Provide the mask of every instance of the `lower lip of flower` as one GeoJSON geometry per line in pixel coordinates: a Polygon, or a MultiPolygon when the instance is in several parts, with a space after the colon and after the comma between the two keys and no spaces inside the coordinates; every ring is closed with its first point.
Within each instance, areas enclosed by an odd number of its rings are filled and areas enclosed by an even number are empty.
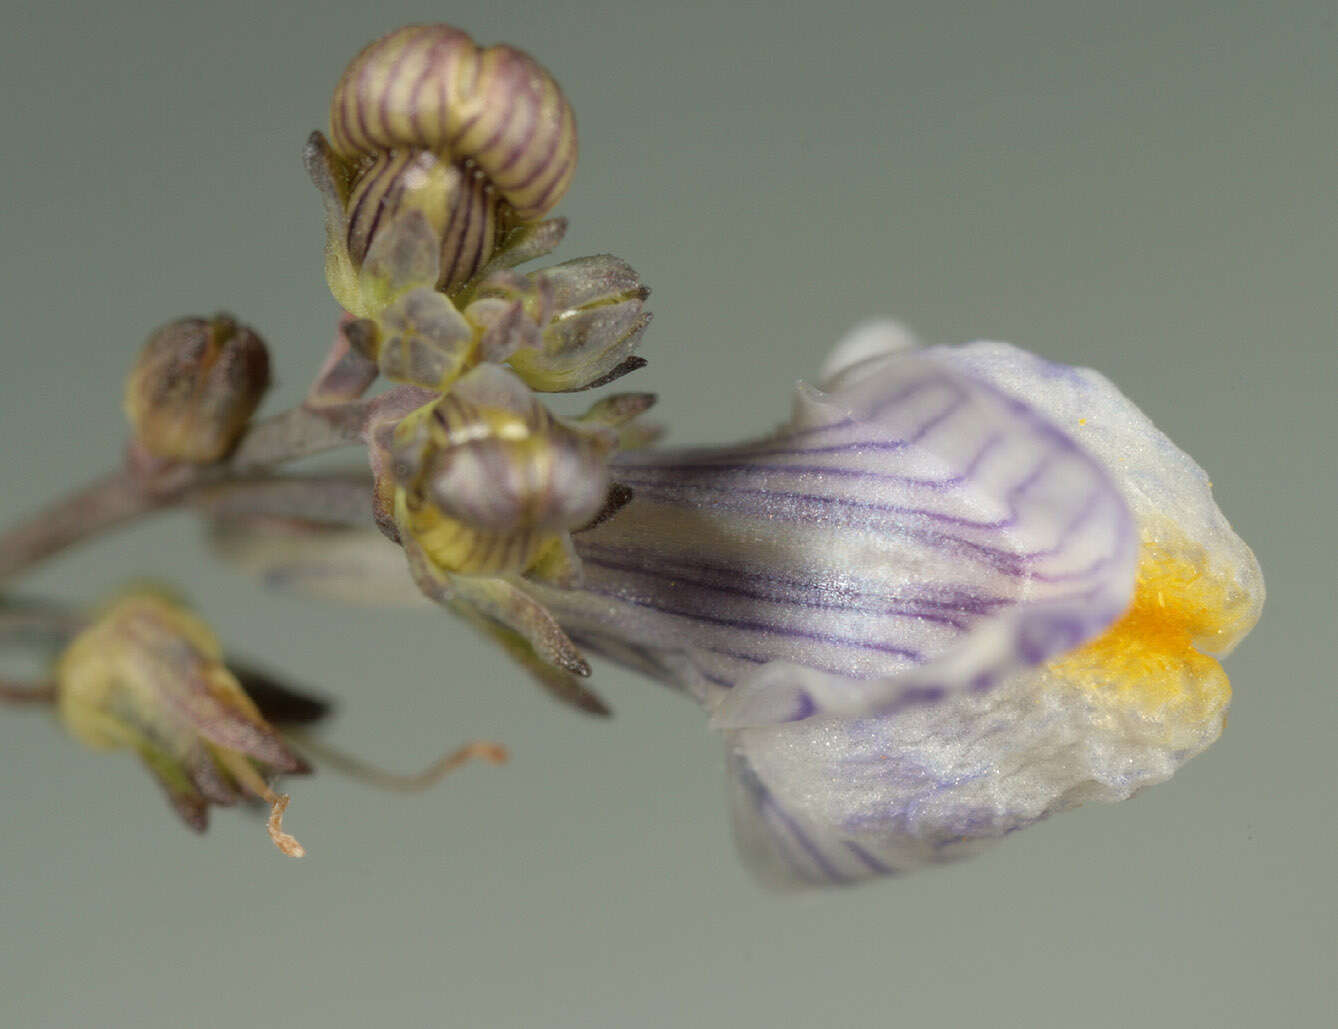
{"type": "Polygon", "coordinates": [[[1087,693],[1095,703],[1122,714],[1160,725],[1168,743],[1181,732],[1192,732],[1219,719],[1231,697],[1230,684],[1218,661],[1205,650],[1224,649],[1248,628],[1249,610],[1247,599],[1229,581],[1208,571],[1205,552],[1167,524],[1144,528],[1134,596],[1126,613],[1100,636],[1046,666],[1056,681],[1087,693]]]}

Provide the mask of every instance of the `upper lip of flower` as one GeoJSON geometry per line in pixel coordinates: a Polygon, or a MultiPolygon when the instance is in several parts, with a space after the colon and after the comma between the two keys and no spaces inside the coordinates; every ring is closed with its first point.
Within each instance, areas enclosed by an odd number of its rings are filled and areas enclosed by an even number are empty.
{"type": "Polygon", "coordinates": [[[983,690],[1018,668],[1036,667],[1098,635],[1124,613],[1132,597],[1142,527],[1162,507],[1185,524],[1186,537],[1204,542],[1228,570],[1239,569],[1241,606],[1230,626],[1210,642],[1222,654],[1253,624],[1263,597],[1256,564],[1212,503],[1203,474],[1100,376],[1051,364],[1017,349],[991,344],[877,356],[864,368],[835,369],[826,393],[801,386],[790,426],[758,443],[685,452],[632,451],[614,455],[611,476],[635,498],[618,515],[573,537],[587,577],[578,591],[524,583],[584,645],[663,670],[654,653],[688,655],[670,662],[679,681],[712,708],[718,728],[763,724],[819,714],[882,715],[903,703],[939,699],[957,690],[983,690]],[[1105,455],[1102,418],[1079,416],[1078,410],[1127,423],[1128,433],[1147,435],[1143,464],[1131,465],[1118,432],[1105,455]],[[1159,471],[1185,503],[1148,493],[1159,471]],[[1017,397],[1028,392],[1051,408],[1044,415],[1017,397]]]}
{"type": "Polygon", "coordinates": [[[702,680],[692,685],[712,709],[716,727],[734,728],[826,714],[885,714],[904,703],[939,699],[958,689],[984,689],[1019,668],[1035,665],[1101,632],[1128,606],[1137,552],[1137,529],[1119,488],[1105,467],[1033,410],[976,378],[957,372],[932,351],[904,356],[835,393],[801,390],[795,420],[783,432],[758,443],[685,455],[632,453],[615,459],[614,474],[636,497],[628,512],[576,540],[587,571],[586,593],[607,598],[596,620],[586,616],[581,601],[545,596],[564,619],[596,634],[609,632],[609,605],[634,628],[624,634],[645,644],[676,620],[702,680]],[[692,531],[664,531],[674,521],[692,531]]]}

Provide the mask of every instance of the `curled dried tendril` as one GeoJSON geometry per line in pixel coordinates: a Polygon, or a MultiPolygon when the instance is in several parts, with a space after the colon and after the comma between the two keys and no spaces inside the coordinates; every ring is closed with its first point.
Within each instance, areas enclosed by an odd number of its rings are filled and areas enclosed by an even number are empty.
{"type": "Polygon", "coordinates": [[[494,765],[503,765],[510,759],[509,751],[501,744],[489,741],[471,741],[447,753],[418,772],[405,774],[389,771],[305,733],[290,733],[290,737],[306,753],[321,763],[358,781],[385,790],[410,793],[421,792],[432,788],[453,771],[470,762],[479,761],[494,765]]]}

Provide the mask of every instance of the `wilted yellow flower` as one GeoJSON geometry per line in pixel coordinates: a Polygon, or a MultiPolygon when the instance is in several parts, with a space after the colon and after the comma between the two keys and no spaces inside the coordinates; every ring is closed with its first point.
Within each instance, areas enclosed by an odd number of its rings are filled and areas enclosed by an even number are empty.
{"type": "Polygon", "coordinates": [[[199,832],[206,827],[209,804],[230,805],[247,796],[273,804],[269,830],[278,848],[293,857],[305,853],[298,841],[281,831],[280,820],[290,798],[275,793],[268,781],[275,773],[304,773],[311,770],[265,719],[223,663],[220,643],[208,627],[177,602],[158,592],[140,588],[118,599],[73,640],[61,656],[56,669],[59,713],[69,733],[85,744],[98,749],[132,748],[159,782],[181,819],[199,832]]]}

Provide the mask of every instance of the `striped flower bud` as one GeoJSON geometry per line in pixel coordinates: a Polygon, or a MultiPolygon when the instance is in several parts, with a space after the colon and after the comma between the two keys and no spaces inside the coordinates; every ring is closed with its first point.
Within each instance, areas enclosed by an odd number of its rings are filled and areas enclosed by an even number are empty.
{"type": "Polygon", "coordinates": [[[445,25],[418,25],[399,29],[368,45],[348,66],[335,89],[330,110],[330,142],[314,137],[308,149],[308,168],[327,199],[330,247],[340,250],[326,266],[336,298],[357,315],[373,316],[349,281],[373,255],[383,234],[394,234],[408,215],[420,215],[436,239],[437,265],[431,285],[448,293],[478,273],[513,227],[536,220],[558,203],[570,182],[578,153],[573,112],[554,79],[527,54],[505,45],[480,48],[465,33],[445,25]]]}
{"type": "Polygon", "coordinates": [[[209,463],[224,458],[245,429],[270,382],[268,351],[257,333],[223,313],[208,319],[191,317],[177,320],[155,330],[143,347],[126,382],[124,408],[141,446],[156,457],[193,463],[209,463]]]}
{"type": "Polygon", "coordinates": [[[396,429],[392,453],[396,514],[402,533],[412,538],[441,571],[467,575],[538,574],[559,577],[569,573],[567,533],[591,521],[603,508],[610,488],[605,460],[616,444],[614,434],[598,426],[580,430],[554,417],[512,373],[485,363],[461,378],[451,392],[404,419],[396,429]]]}

